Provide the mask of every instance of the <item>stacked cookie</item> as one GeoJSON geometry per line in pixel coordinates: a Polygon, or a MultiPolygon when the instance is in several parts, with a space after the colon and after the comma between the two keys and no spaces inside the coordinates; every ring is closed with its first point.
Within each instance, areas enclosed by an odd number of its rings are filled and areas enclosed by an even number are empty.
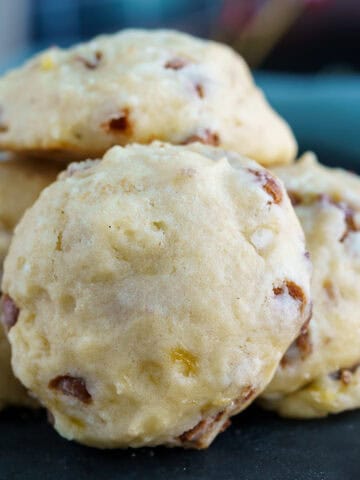
{"type": "Polygon", "coordinates": [[[299,161],[288,167],[280,167],[273,170],[284,182],[291,198],[297,215],[304,230],[313,265],[312,287],[313,309],[312,319],[283,358],[276,375],[264,394],[262,400],[263,405],[276,411],[285,416],[304,418],[318,417],[360,407],[360,325],[358,313],[360,306],[359,282],[360,268],[360,181],[357,175],[338,169],[331,169],[320,165],[313,154],[305,154],[299,161]]]}
{"type": "MultiPolygon", "coordinates": [[[[263,393],[261,402],[285,414],[307,416],[356,406],[355,334],[349,337],[350,325],[345,324],[358,296],[347,295],[346,285],[356,276],[356,216],[358,179],[348,174],[331,172],[306,159],[289,166],[296,154],[296,143],[286,123],[276,115],[256,87],[243,60],[227,47],[174,32],[134,30],[100,38],[68,50],[50,49],[0,80],[0,148],[40,158],[60,170],[59,161],[76,160],[44,191],[17,226],[4,267],[3,290],[3,321],[11,347],[13,372],[29,392],[50,412],[55,427],[64,437],[102,448],[154,445],[206,448],[230,419],[263,393]],[[310,262],[307,247],[312,252],[316,272],[313,277],[314,317],[311,324],[310,262]],[[331,389],[334,400],[316,405],[316,389],[331,389]],[[347,354],[340,354],[341,341],[335,335],[340,328],[346,330],[342,338],[353,342],[347,354]],[[338,176],[352,190],[345,199],[336,188],[338,176]],[[340,273],[340,262],[347,253],[351,280],[340,273]],[[284,180],[306,234],[308,246],[286,190],[277,175],[284,180]],[[319,226],[318,209],[324,217],[324,233],[313,234],[314,225],[319,226]],[[342,227],[341,237],[328,241],[327,230],[337,232],[342,227]],[[324,266],[323,258],[331,257],[332,266],[324,266]],[[342,398],[335,390],[349,388],[342,398]],[[335,295],[328,304],[325,295],[335,295]]],[[[38,164],[27,158],[26,167],[38,172],[38,164]]]]}
{"type": "MultiPolygon", "coordinates": [[[[24,212],[35,200],[44,187],[56,179],[56,175],[60,171],[60,167],[52,164],[23,158],[8,154],[0,157],[0,276],[2,276],[2,266],[10,243],[13,230],[24,212]]],[[[0,408],[9,405],[35,405],[34,401],[27,395],[24,389],[13,375],[10,363],[10,347],[3,329],[0,329],[0,366],[1,370],[0,381],[0,408]]],[[[3,308],[6,308],[6,301],[3,301],[3,308]]]]}

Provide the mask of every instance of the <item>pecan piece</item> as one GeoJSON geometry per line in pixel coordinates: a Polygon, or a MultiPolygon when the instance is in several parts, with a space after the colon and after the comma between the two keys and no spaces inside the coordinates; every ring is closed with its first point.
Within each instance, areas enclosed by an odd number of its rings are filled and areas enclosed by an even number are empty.
{"type": "Polygon", "coordinates": [[[301,308],[303,309],[306,299],[305,295],[301,287],[294,282],[292,281],[287,280],[286,283],[287,288],[290,296],[301,303],[302,307],[301,308]]]}
{"type": "Polygon", "coordinates": [[[247,402],[255,395],[256,391],[252,386],[248,386],[244,391],[242,395],[242,403],[246,403],[247,402]]]}
{"type": "Polygon", "coordinates": [[[218,146],[220,143],[219,135],[216,133],[212,132],[208,129],[204,129],[206,130],[201,131],[196,134],[192,135],[182,142],[183,146],[191,143],[198,142],[208,145],[218,146]]]}
{"type": "Polygon", "coordinates": [[[345,240],[351,232],[355,232],[359,231],[359,229],[356,224],[355,219],[355,212],[349,207],[347,206],[343,209],[345,217],[345,222],[346,228],[344,233],[340,239],[340,242],[344,242],[345,240]]]}
{"type": "Polygon", "coordinates": [[[179,439],[185,447],[197,448],[198,449],[206,448],[208,445],[208,436],[212,437],[211,433],[214,431],[217,433],[223,432],[231,423],[231,422],[227,417],[226,411],[222,411],[215,415],[202,420],[194,427],[180,435],[179,439]]]}
{"type": "Polygon", "coordinates": [[[312,351],[312,343],[310,338],[309,325],[310,321],[312,317],[312,304],[311,302],[310,310],[309,314],[306,320],[302,326],[299,335],[295,341],[295,344],[298,349],[300,353],[300,358],[305,359],[312,351]]]}
{"type": "Polygon", "coordinates": [[[336,380],[340,380],[344,385],[348,385],[351,382],[353,374],[356,373],[357,369],[360,367],[360,363],[356,363],[356,364],[350,367],[346,368],[342,368],[336,371],[337,372],[333,372],[329,375],[332,379],[336,380]]]}
{"type": "Polygon", "coordinates": [[[80,62],[87,68],[92,70],[96,69],[99,65],[101,61],[103,56],[102,52],[98,51],[96,51],[93,56],[94,57],[89,59],[80,55],[76,56],[75,60],[80,62]]]}
{"type": "Polygon", "coordinates": [[[165,68],[168,69],[179,70],[185,67],[189,62],[183,58],[177,57],[167,61],[165,64],[165,68]]]}
{"type": "Polygon", "coordinates": [[[268,172],[264,170],[259,170],[249,169],[249,172],[256,176],[258,178],[262,185],[263,190],[273,199],[267,203],[273,203],[277,204],[281,203],[283,197],[282,190],[279,184],[275,178],[268,172]]]}
{"type": "Polygon", "coordinates": [[[323,283],[323,287],[329,299],[332,300],[336,299],[336,289],[333,282],[329,279],[325,279],[323,283]]]}
{"type": "Polygon", "coordinates": [[[48,385],[51,389],[57,390],[61,392],[65,395],[74,397],[78,399],[82,402],[86,404],[91,403],[92,399],[90,394],[87,389],[86,384],[83,378],[79,377],[75,377],[68,375],[61,375],[63,376],[58,376],[51,380],[48,385]]]}
{"type": "Polygon", "coordinates": [[[318,200],[322,203],[326,203],[330,204],[334,206],[343,212],[345,225],[345,230],[343,234],[338,241],[344,242],[345,240],[351,232],[358,232],[360,229],[357,225],[355,219],[355,213],[356,213],[352,207],[346,203],[332,198],[326,194],[322,194],[318,196],[318,200]]]}
{"type": "Polygon", "coordinates": [[[293,206],[296,206],[302,203],[302,198],[298,192],[292,191],[287,191],[287,193],[291,202],[293,206]]]}
{"type": "Polygon", "coordinates": [[[302,329],[300,334],[295,341],[297,347],[300,353],[301,358],[304,359],[308,356],[309,356],[312,351],[312,344],[310,338],[310,333],[308,329],[302,330],[304,329],[302,329]]]}
{"type": "Polygon", "coordinates": [[[240,395],[234,402],[237,408],[242,407],[246,404],[247,404],[250,399],[254,397],[256,393],[256,389],[251,385],[246,385],[248,386],[243,387],[242,391],[240,395]]]}
{"type": "Polygon", "coordinates": [[[303,311],[306,301],[306,297],[304,292],[301,287],[294,282],[290,280],[285,280],[282,286],[273,287],[273,292],[276,296],[279,295],[284,294],[286,286],[288,293],[294,300],[298,301],[301,305],[300,309],[303,311]]]}
{"type": "Polygon", "coordinates": [[[292,363],[296,359],[304,359],[311,354],[313,348],[310,336],[309,328],[309,324],[312,317],[312,303],[310,307],[310,312],[306,320],[302,326],[299,335],[295,340],[290,346],[285,354],[282,358],[280,362],[280,367],[284,368],[292,363]]]}
{"type": "Polygon", "coordinates": [[[200,99],[204,98],[205,94],[204,93],[204,87],[200,84],[196,84],[195,87],[196,92],[200,99]]]}
{"type": "Polygon", "coordinates": [[[116,114],[111,117],[105,122],[101,125],[104,130],[108,133],[120,132],[124,132],[131,129],[130,128],[129,113],[128,109],[124,109],[123,111],[118,114],[116,114]]]}
{"type": "Polygon", "coordinates": [[[6,330],[9,331],[17,322],[19,314],[19,310],[15,303],[9,295],[5,294],[2,298],[2,322],[6,330]]]}

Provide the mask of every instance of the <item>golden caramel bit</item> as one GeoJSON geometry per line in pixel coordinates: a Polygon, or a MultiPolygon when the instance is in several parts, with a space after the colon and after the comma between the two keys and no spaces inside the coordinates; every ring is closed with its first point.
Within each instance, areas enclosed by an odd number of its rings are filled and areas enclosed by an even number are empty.
{"type": "Polygon", "coordinates": [[[59,232],[57,236],[56,249],[56,251],[60,251],[61,253],[62,249],[62,232],[59,232]]]}
{"type": "Polygon", "coordinates": [[[68,419],[68,420],[72,425],[73,426],[79,429],[84,429],[85,427],[85,423],[81,420],[78,418],[73,416],[69,416],[68,419]]]}
{"type": "Polygon", "coordinates": [[[291,202],[293,206],[296,206],[302,203],[302,198],[300,194],[297,192],[288,190],[287,193],[291,202]]]}
{"type": "Polygon", "coordinates": [[[334,300],[336,297],[336,292],[335,287],[333,283],[330,279],[327,279],[323,281],[323,287],[329,299],[334,300]]]}
{"type": "Polygon", "coordinates": [[[180,366],[183,374],[187,377],[194,376],[198,373],[198,362],[197,357],[187,350],[180,347],[171,350],[170,356],[172,361],[180,366]]]}
{"type": "Polygon", "coordinates": [[[52,56],[50,54],[46,54],[42,56],[40,60],[40,66],[43,71],[49,71],[54,69],[56,65],[54,61],[52,56]]]}

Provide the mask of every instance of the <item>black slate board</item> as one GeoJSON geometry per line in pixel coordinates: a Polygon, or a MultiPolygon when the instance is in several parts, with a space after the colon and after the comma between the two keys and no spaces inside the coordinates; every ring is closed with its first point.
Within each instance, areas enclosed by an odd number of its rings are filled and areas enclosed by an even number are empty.
{"type": "Polygon", "coordinates": [[[58,436],[47,423],[43,413],[18,410],[9,410],[0,414],[0,480],[81,480],[85,479],[110,480],[128,479],[189,480],[360,480],[360,411],[346,413],[323,420],[305,421],[284,420],[269,412],[265,412],[254,406],[233,420],[233,424],[207,451],[188,451],[160,448],[151,449],[104,451],[84,447],[65,440],[58,436]]]}

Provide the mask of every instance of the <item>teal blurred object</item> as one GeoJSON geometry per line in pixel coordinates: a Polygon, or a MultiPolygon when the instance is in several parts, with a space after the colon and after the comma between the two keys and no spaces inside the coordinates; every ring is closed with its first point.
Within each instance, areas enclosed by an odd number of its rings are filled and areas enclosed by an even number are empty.
{"type": "Polygon", "coordinates": [[[255,80],[265,92],[268,99],[276,109],[289,123],[293,129],[300,147],[300,152],[311,149],[318,153],[322,162],[331,165],[338,165],[348,168],[360,167],[360,75],[337,75],[333,74],[309,75],[289,75],[258,73],[255,80]]]}
{"type": "MultiPolygon", "coordinates": [[[[289,123],[293,129],[298,141],[300,152],[310,149],[318,153],[322,162],[331,165],[340,165],[346,168],[353,168],[357,166],[360,172],[360,75],[356,74],[351,75],[329,74],[299,75],[256,72],[255,77],[258,84],[264,91],[268,99],[273,106],[289,123]]],[[[0,73],[11,67],[19,64],[24,60],[25,54],[10,60],[5,64],[0,65],[0,73]]]]}

